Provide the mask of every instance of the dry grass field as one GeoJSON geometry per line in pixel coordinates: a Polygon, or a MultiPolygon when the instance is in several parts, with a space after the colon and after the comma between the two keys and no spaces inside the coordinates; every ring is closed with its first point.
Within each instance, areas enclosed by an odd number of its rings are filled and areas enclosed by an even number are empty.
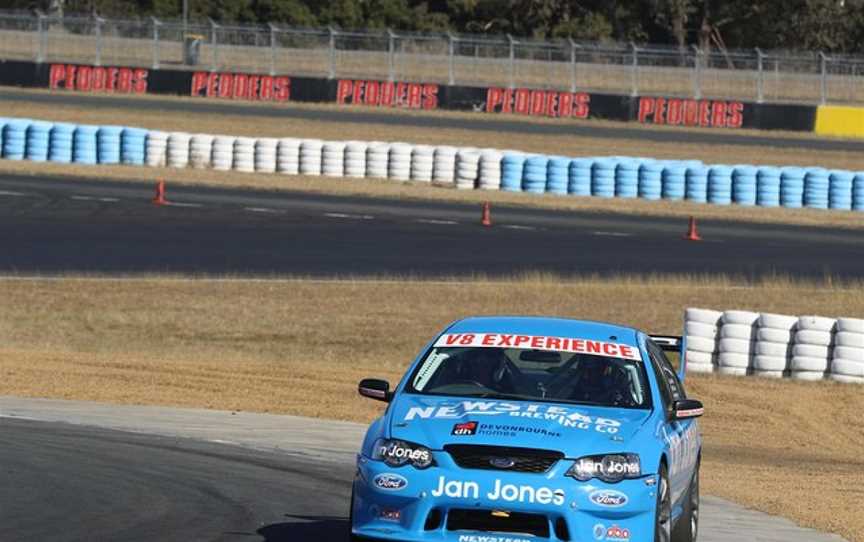
{"type": "MultiPolygon", "coordinates": [[[[198,280],[181,278],[123,279],[73,278],[38,280],[11,277],[0,281],[0,394],[93,400],[118,403],[175,405],[283,413],[362,421],[375,417],[381,405],[356,396],[356,382],[363,376],[383,376],[394,382],[429,337],[448,322],[469,314],[542,314],[620,321],[655,332],[674,333],[680,329],[683,309],[688,306],[754,309],[792,314],[859,315],[864,312],[861,284],[830,285],[777,279],[761,284],[739,284],[730,280],[642,278],[570,279],[540,275],[503,280],[417,282],[397,280],[198,280]]],[[[864,517],[860,515],[864,469],[860,451],[864,445],[864,387],[852,385],[695,376],[688,379],[691,396],[704,400],[708,412],[702,423],[705,435],[704,491],[816,527],[836,532],[855,542],[864,541],[864,517]]]]}

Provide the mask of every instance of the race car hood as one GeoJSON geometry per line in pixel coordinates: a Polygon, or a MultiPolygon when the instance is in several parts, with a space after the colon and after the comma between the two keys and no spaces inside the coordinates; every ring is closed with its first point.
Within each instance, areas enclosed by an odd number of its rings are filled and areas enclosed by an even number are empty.
{"type": "Polygon", "coordinates": [[[624,451],[651,414],[650,410],[600,407],[544,402],[488,400],[401,394],[390,407],[390,432],[392,437],[424,445],[434,450],[441,450],[446,444],[466,444],[555,449],[564,453],[566,457],[577,458],[586,455],[624,451]]]}

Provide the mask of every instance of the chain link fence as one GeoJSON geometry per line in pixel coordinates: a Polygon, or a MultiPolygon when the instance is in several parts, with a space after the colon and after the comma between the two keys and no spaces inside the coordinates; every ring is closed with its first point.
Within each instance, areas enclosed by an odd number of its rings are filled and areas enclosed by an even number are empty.
{"type": "Polygon", "coordinates": [[[733,99],[759,102],[864,103],[864,58],[827,55],[819,52],[745,51],[701,51],[694,47],[684,50],[668,46],[517,39],[510,36],[486,36],[396,33],[390,30],[350,32],[333,28],[303,29],[276,26],[228,26],[209,21],[186,24],[154,19],[116,20],[79,16],[56,17],[0,11],[0,59],[172,69],[195,67],[205,70],[429,82],[466,85],[539,88],[621,94],[733,99]]]}

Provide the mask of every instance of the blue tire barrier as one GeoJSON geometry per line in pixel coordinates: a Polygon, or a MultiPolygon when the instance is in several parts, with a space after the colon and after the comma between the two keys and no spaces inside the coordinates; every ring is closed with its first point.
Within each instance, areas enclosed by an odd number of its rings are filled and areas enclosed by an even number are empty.
{"type": "Polygon", "coordinates": [[[615,179],[615,196],[623,198],[636,198],[639,194],[639,179],[640,161],[631,158],[619,161],[616,168],[615,179]]]}
{"type": "Polygon", "coordinates": [[[794,208],[799,208],[803,207],[804,180],[806,172],[803,168],[795,167],[785,167],[781,169],[780,203],[783,207],[794,208]]]}
{"type": "Polygon", "coordinates": [[[49,148],[50,133],[53,123],[41,121],[33,121],[27,128],[25,146],[25,158],[29,160],[43,162],[48,160],[49,148]]]}
{"type": "Polygon", "coordinates": [[[522,181],[522,190],[526,192],[537,194],[545,193],[546,187],[548,163],[549,160],[547,156],[531,156],[525,160],[522,181]]]}
{"type": "Polygon", "coordinates": [[[757,179],[758,167],[747,165],[739,165],[733,167],[732,178],[732,194],[733,202],[739,205],[748,206],[752,206],[756,205],[757,197],[757,179]]]}
{"type": "Polygon", "coordinates": [[[733,168],[729,166],[719,165],[710,166],[708,173],[707,198],[708,203],[723,205],[729,205],[732,201],[732,178],[733,168]]]}
{"type": "Polygon", "coordinates": [[[591,158],[577,158],[570,161],[569,171],[568,194],[576,196],[591,196],[591,191],[592,168],[595,160],[591,158]]]}
{"type": "Polygon", "coordinates": [[[136,165],[142,165],[145,163],[147,130],[129,127],[126,127],[122,130],[120,144],[120,159],[123,164],[136,165]]]}
{"type": "Polygon", "coordinates": [[[97,133],[97,159],[100,164],[116,164],[120,163],[120,147],[123,128],[119,126],[101,126],[97,133]]]}
{"type": "Polygon", "coordinates": [[[664,166],[661,162],[653,161],[648,162],[644,162],[640,165],[638,177],[638,187],[639,197],[650,200],[659,200],[662,196],[662,174],[664,166]]]}
{"type": "Polygon", "coordinates": [[[3,136],[3,132],[5,128],[5,126],[10,120],[9,118],[1,117],[0,118],[0,156],[2,156],[3,136]]]}
{"type": "Polygon", "coordinates": [[[549,158],[547,166],[547,173],[546,192],[551,194],[564,195],[568,194],[569,176],[569,171],[571,159],[566,157],[554,156],[549,158]]]}
{"type": "Polygon", "coordinates": [[[50,133],[48,152],[48,160],[52,162],[63,163],[68,163],[72,162],[73,148],[73,135],[77,125],[65,123],[55,123],[52,127],[50,133]]]}
{"type": "Polygon", "coordinates": [[[759,167],[757,174],[756,205],[764,207],[776,207],[780,206],[781,169],[776,167],[759,167]]]}
{"type": "Polygon", "coordinates": [[[858,173],[854,175],[852,193],[852,209],[858,211],[864,211],[864,173],[858,173]]]}
{"type": "Polygon", "coordinates": [[[662,198],[668,200],[683,200],[686,193],[686,174],[687,168],[680,161],[665,163],[662,175],[662,198]]]}
{"type": "Polygon", "coordinates": [[[685,189],[685,199],[697,203],[707,203],[708,172],[708,168],[702,165],[687,167],[685,175],[686,184],[685,189]]]}
{"type": "Polygon", "coordinates": [[[80,125],[76,127],[73,136],[73,148],[72,159],[74,163],[87,164],[97,164],[97,140],[98,126],[80,125]]]}
{"type": "Polygon", "coordinates": [[[20,160],[24,159],[26,150],[26,131],[31,122],[30,120],[12,119],[6,123],[3,129],[3,139],[2,154],[3,158],[15,160],[20,160]]]}
{"type": "Polygon", "coordinates": [[[828,194],[830,185],[830,172],[823,168],[807,168],[804,180],[804,206],[809,208],[822,209],[827,209],[829,202],[828,194]]]}
{"type": "Polygon", "coordinates": [[[852,210],[853,204],[853,198],[852,191],[855,174],[848,171],[838,170],[830,171],[829,178],[828,204],[830,209],[847,210],[852,210]]]}
{"type": "Polygon", "coordinates": [[[502,173],[501,190],[512,192],[522,192],[522,181],[526,156],[514,153],[508,153],[503,156],[502,161],[502,173]]]}
{"type": "Polygon", "coordinates": [[[591,190],[592,196],[606,198],[613,198],[615,195],[615,176],[617,165],[617,160],[606,158],[602,158],[595,161],[592,167],[591,190]]]}

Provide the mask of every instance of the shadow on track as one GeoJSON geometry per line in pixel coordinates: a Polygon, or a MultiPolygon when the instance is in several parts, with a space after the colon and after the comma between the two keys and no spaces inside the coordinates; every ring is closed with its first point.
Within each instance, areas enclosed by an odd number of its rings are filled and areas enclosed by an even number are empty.
{"type": "Polygon", "coordinates": [[[321,516],[289,516],[289,521],[268,525],[258,529],[257,534],[261,535],[266,542],[303,542],[340,541],[347,540],[349,527],[347,518],[343,517],[321,516]]]}

